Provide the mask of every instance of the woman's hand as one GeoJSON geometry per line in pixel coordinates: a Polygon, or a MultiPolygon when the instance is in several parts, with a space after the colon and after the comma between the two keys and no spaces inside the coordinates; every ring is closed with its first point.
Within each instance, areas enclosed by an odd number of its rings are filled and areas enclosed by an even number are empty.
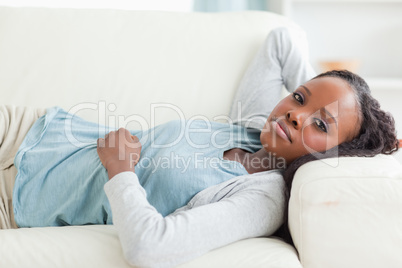
{"type": "Polygon", "coordinates": [[[99,158],[101,162],[108,172],[109,179],[113,178],[117,174],[122,172],[129,171],[134,172],[134,167],[138,162],[140,158],[141,148],[141,144],[139,141],[138,137],[131,135],[129,131],[121,127],[118,131],[113,131],[106,135],[105,138],[99,138],[97,141],[97,151],[99,158]]]}

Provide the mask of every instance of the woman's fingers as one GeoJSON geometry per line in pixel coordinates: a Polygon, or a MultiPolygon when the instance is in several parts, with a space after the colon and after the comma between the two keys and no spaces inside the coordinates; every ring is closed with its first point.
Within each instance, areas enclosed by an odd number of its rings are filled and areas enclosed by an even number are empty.
{"type": "Polygon", "coordinates": [[[99,147],[104,148],[105,146],[105,139],[103,138],[98,138],[97,143],[97,147],[99,147]]]}
{"type": "Polygon", "coordinates": [[[131,135],[131,138],[133,142],[138,142],[139,140],[137,136],[131,135]]]}
{"type": "Polygon", "coordinates": [[[131,134],[128,130],[124,128],[121,128],[116,131],[112,131],[106,134],[104,138],[98,138],[97,143],[98,147],[113,147],[125,144],[125,145],[130,147],[133,148],[140,148],[142,147],[138,137],[131,134]]]}
{"type": "Polygon", "coordinates": [[[127,129],[121,128],[118,130],[119,134],[122,133],[126,139],[127,142],[130,143],[137,143],[139,141],[138,137],[135,136],[130,133],[127,129]]]}

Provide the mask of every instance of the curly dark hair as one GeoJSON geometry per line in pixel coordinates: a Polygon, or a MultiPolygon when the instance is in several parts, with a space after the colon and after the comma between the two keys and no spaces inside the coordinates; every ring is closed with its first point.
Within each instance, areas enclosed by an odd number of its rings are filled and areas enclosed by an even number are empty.
{"type": "MultiPolygon", "coordinates": [[[[341,79],[347,83],[355,93],[356,100],[359,113],[359,117],[360,129],[357,136],[353,140],[342,143],[335,147],[328,150],[320,155],[320,159],[333,157],[354,156],[372,157],[378,154],[391,154],[398,150],[399,144],[396,133],[394,118],[390,113],[381,110],[379,102],[372,97],[369,87],[363,78],[347,70],[335,70],[323,73],[316,76],[311,80],[323,77],[332,77],[341,79]]],[[[290,195],[290,191],[294,176],[299,167],[311,161],[317,160],[317,155],[308,154],[298,158],[288,165],[284,173],[284,178],[286,186],[285,193],[288,201],[290,195]]],[[[293,244],[287,225],[288,205],[287,203],[285,213],[285,220],[283,225],[277,234],[282,237],[288,242],[293,244]]]]}

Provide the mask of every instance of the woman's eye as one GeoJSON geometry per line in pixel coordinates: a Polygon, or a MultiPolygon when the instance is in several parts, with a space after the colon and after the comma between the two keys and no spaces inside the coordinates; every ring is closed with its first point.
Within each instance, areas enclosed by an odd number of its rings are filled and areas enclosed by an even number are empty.
{"type": "Polygon", "coordinates": [[[326,124],[321,120],[316,118],[314,119],[315,123],[319,129],[326,133],[327,133],[327,128],[326,124]]]}
{"type": "Polygon", "coordinates": [[[295,100],[301,104],[305,103],[304,102],[303,98],[300,93],[295,92],[294,94],[293,92],[293,97],[295,100]]]}

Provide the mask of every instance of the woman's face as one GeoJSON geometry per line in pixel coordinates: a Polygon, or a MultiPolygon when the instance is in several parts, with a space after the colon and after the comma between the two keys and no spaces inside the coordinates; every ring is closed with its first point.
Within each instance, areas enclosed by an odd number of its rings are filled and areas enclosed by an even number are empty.
{"type": "Polygon", "coordinates": [[[330,77],[324,77],[311,80],[300,86],[291,94],[278,103],[270,115],[261,133],[260,139],[263,146],[266,151],[274,154],[275,158],[282,157],[288,165],[297,158],[303,155],[311,153],[322,152],[342,143],[351,140],[358,134],[359,125],[357,106],[353,91],[347,83],[341,79],[330,77]]]}

